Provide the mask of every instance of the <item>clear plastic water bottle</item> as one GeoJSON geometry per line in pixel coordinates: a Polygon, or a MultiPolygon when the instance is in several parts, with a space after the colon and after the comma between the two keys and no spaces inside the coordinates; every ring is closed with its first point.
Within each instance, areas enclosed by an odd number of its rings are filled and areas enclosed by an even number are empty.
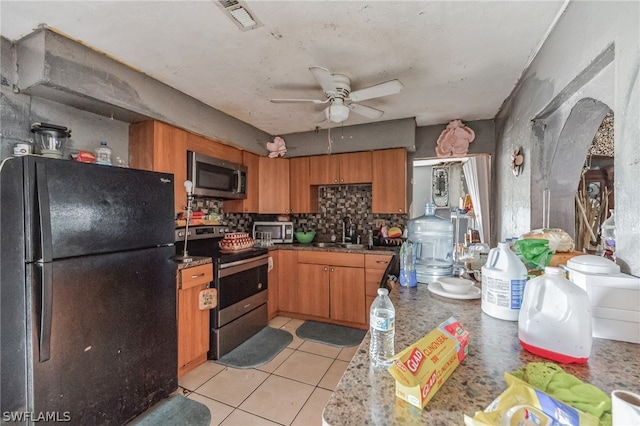
{"type": "Polygon", "coordinates": [[[394,340],[395,338],[395,309],[388,295],[388,290],[384,288],[378,288],[378,295],[372,304],[370,310],[370,347],[369,354],[372,365],[376,368],[387,368],[393,364],[393,358],[395,354],[394,340]]]}
{"type": "Polygon", "coordinates": [[[107,141],[101,141],[100,146],[95,149],[96,157],[96,164],[110,165],[112,164],[111,160],[111,156],[112,152],[111,148],[107,146],[107,141]]]}
{"type": "Polygon", "coordinates": [[[615,239],[616,241],[615,230],[615,213],[614,209],[610,209],[610,216],[602,223],[601,228],[601,235],[603,242],[604,257],[608,258],[611,260],[615,261],[615,256],[616,246],[615,239]]]}
{"type": "Polygon", "coordinates": [[[424,216],[410,220],[408,224],[408,238],[414,244],[415,256],[415,267],[418,282],[425,283],[433,282],[440,277],[453,275],[453,223],[449,220],[439,217],[435,215],[435,207],[433,203],[427,203],[424,216]]]}

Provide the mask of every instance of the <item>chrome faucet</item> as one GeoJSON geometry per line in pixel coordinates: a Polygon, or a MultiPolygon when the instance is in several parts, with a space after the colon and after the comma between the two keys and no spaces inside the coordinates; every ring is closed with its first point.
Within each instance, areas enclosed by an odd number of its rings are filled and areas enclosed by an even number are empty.
{"type": "Polygon", "coordinates": [[[351,241],[351,237],[349,236],[348,238],[346,235],[346,225],[349,221],[350,224],[350,218],[347,216],[343,218],[342,227],[342,242],[343,244],[347,242],[347,241],[351,241]]]}

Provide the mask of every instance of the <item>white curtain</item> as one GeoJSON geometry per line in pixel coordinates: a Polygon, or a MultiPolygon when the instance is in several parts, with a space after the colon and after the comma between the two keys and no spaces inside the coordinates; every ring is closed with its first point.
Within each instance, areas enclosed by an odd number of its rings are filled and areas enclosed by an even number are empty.
{"type": "Polygon", "coordinates": [[[490,239],[490,215],[489,211],[490,187],[490,155],[471,156],[463,165],[463,170],[467,185],[471,198],[476,219],[475,220],[479,233],[481,242],[488,244],[490,239]]]}

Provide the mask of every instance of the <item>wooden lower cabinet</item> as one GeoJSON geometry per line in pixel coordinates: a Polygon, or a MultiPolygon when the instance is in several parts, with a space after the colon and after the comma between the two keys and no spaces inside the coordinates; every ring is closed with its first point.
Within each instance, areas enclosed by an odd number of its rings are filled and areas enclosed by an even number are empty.
{"type": "Polygon", "coordinates": [[[379,255],[365,254],[365,296],[366,318],[367,325],[369,322],[369,314],[370,306],[377,296],[377,292],[383,277],[383,275],[392,259],[394,255],[379,255]]]}
{"type": "Polygon", "coordinates": [[[297,268],[297,273],[299,278],[298,285],[298,301],[296,311],[301,314],[324,318],[329,318],[330,314],[329,297],[329,283],[330,275],[328,266],[324,265],[302,263],[298,263],[297,268]]]}
{"type": "Polygon", "coordinates": [[[278,312],[295,313],[298,305],[297,256],[298,252],[293,250],[278,250],[278,279],[278,312]]]}
{"type": "Polygon", "coordinates": [[[312,317],[316,319],[355,327],[366,328],[364,255],[316,251],[299,251],[297,262],[297,302],[294,313],[312,317]]]}
{"type": "Polygon", "coordinates": [[[177,288],[178,341],[178,378],[206,361],[209,348],[209,310],[199,310],[199,297],[200,291],[205,289],[213,279],[213,269],[211,263],[181,270],[177,279],[177,288]]]}
{"type": "Polygon", "coordinates": [[[268,309],[268,318],[270,320],[276,316],[279,308],[278,305],[279,281],[278,277],[279,267],[279,258],[281,251],[279,250],[271,250],[269,253],[273,267],[268,273],[268,301],[267,305],[268,309]]]}
{"type": "Polygon", "coordinates": [[[365,276],[363,268],[359,268],[330,266],[330,316],[332,320],[363,324],[367,321],[365,309],[365,286],[364,280],[365,276]]]}

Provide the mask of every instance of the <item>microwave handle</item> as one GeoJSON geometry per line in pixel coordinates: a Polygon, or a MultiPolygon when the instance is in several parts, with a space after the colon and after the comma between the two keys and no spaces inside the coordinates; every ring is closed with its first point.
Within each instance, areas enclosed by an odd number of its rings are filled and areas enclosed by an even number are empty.
{"type": "Polygon", "coordinates": [[[242,178],[242,172],[239,170],[235,170],[234,173],[236,180],[235,178],[236,183],[236,187],[234,189],[234,193],[235,193],[239,194],[241,192],[242,178]]]}

